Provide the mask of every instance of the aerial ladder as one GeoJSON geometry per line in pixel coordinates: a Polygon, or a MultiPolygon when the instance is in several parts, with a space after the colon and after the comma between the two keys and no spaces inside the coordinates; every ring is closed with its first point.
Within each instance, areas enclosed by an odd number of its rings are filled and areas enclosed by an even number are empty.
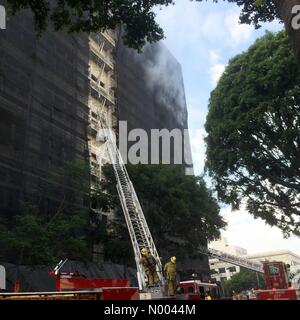
{"type": "Polygon", "coordinates": [[[203,246],[199,246],[198,248],[199,252],[203,254],[231,264],[246,268],[253,271],[260,273],[264,273],[263,266],[263,264],[259,262],[252,261],[248,259],[238,256],[226,253],[219,250],[211,249],[213,248],[208,248],[203,246]]]}
{"type": "Polygon", "coordinates": [[[162,264],[154,242],[146,221],[143,211],[133,185],[131,181],[119,150],[117,146],[115,134],[108,124],[107,115],[103,112],[99,111],[98,114],[99,120],[102,130],[99,131],[97,139],[106,143],[106,145],[110,161],[113,166],[113,168],[117,183],[117,189],[132,244],[137,270],[137,278],[140,291],[142,292],[151,294],[151,298],[158,298],[164,296],[164,278],[162,272],[162,264]],[[159,281],[157,286],[149,286],[147,282],[147,276],[145,268],[140,264],[141,255],[140,251],[144,247],[156,260],[156,269],[159,281]]]}

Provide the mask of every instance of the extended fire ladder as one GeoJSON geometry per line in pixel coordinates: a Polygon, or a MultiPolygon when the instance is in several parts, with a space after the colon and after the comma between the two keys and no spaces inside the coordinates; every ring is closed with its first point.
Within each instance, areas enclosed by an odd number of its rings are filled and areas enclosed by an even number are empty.
{"type": "Polygon", "coordinates": [[[231,263],[231,264],[246,268],[260,273],[264,273],[263,269],[263,265],[261,263],[252,261],[238,256],[233,255],[217,250],[200,246],[199,245],[199,250],[201,253],[225,262],[231,263]]]}
{"type": "Polygon", "coordinates": [[[109,127],[107,118],[104,113],[99,111],[98,115],[102,129],[99,133],[101,135],[99,140],[105,141],[110,161],[113,166],[114,171],[117,182],[117,189],[128,229],[132,243],[137,270],[137,276],[140,290],[147,293],[151,293],[153,297],[159,297],[163,296],[164,288],[164,280],[162,272],[162,264],[154,242],[149,229],[142,209],[134,188],[129,176],[121,155],[118,149],[115,135],[112,129],[109,127]],[[147,275],[145,269],[140,262],[141,255],[140,250],[143,248],[147,249],[149,253],[153,255],[157,262],[156,268],[159,280],[159,285],[151,287],[147,285],[147,275]]]}

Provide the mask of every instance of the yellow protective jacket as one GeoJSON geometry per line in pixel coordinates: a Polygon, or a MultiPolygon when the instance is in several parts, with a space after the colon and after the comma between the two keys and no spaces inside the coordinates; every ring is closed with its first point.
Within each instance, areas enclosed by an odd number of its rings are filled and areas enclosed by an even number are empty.
{"type": "Polygon", "coordinates": [[[173,263],[170,261],[166,263],[164,267],[164,275],[166,279],[166,280],[173,281],[176,279],[176,263],[173,263]]]}
{"type": "Polygon", "coordinates": [[[140,260],[140,264],[142,264],[146,270],[155,270],[156,268],[156,262],[155,258],[151,255],[146,255],[148,256],[142,256],[140,260]]]}

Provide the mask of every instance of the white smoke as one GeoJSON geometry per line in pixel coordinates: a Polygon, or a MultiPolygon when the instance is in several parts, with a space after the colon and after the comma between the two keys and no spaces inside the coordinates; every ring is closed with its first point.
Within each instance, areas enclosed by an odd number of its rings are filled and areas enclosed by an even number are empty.
{"type": "Polygon", "coordinates": [[[186,126],[187,120],[187,111],[185,94],[181,69],[181,67],[177,61],[165,46],[161,43],[155,44],[146,44],[143,49],[143,53],[139,54],[134,53],[134,58],[140,61],[144,68],[145,77],[147,89],[154,94],[157,103],[161,105],[162,110],[164,106],[168,110],[170,110],[182,127],[186,126]]]}
{"type": "MultiPolygon", "coordinates": [[[[180,65],[163,44],[160,43],[155,45],[156,46],[155,55],[145,63],[145,73],[147,77],[147,85],[152,92],[157,92],[157,98],[158,102],[173,112],[181,125],[184,125],[187,120],[186,102],[181,69],[180,65]]],[[[144,49],[146,50],[150,50],[150,44],[144,49]]]]}

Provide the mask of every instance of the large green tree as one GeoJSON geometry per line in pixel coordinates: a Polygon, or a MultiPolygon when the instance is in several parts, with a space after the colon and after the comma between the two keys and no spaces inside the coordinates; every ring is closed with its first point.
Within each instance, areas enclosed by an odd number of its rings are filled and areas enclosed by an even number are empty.
{"type": "Polygon", "coordinates": [[[287,45],[288,40],[284,31],[276,34],[268,33],[251,46],[248,51],[233,58],[229,63],[216,88],[211,94],[208,114],[205,127],[208,134],[206,139],[207,147],[207,155],[206,168],[214,181],[219,198],[226,203],[230,204],[235,208],[239,208],[242,198],[246,199],[247,209],[250,213],[265,220],[268,224],[277,226],[283,230],[286,235],[292,233],[300,235],[300,106],[300,98],[299,94],[300,78],[293,54],[287,45]]]}
{"type": "Polygon", "coordinates": [[[88,32],[103,31],[107,29],[114,29],[121,24],[124,26],[125,32],[124,40],[127,45],[136,49],[140,49],[147,42],[155,42],[163,39],[163,31],[155,21],[155,14],[152,9],[156,6],[166,6],[172,3],[172,0],[71,0],[8,0],[7,1],[10,14],[13,15],[25,9],[30,9],[34,15],[36,27],[38,32],[42,32],[51,21],[55,31],[66,30],[69,32],[80,32],[78,31],[88,32]]]}
{"type": "MultiPolygon", "coordinates": [[[[159,248],[163,248],[165,253],[172,241],[177,239],[183,244],[180,247],[176,246],[176,255],[180,255],[180,250],[183,254],[188,251],[192,253],[197,253],[197,246],[201,243],[205,244],[207,240],[211,240],[220,236],[220,229],[224,228],[226,224],[219,214],[219,207],[211,192],[207,187],[202,177],[186,176],[181,166],[161,165],[127,165],[129,175],[134,185],[142,206],[153,237],[159,248]]],[[[114,175],[110,166],[106,166],[103,171],[107,179],[103,186],[109,196],[111,207],[118,208],[118,213],[124,224],[125,221],[120,206],[120,202],[116,191],[114,175]]],[[[128,238],[128,233],[126,228],[124,228],[123,237],[128,238]]]]}
{"type": "Polygon", "coordinates": [[[263,274],[257,273],[253,271],[242,268],[241,268],[240,272],[235,274],[230,278],[232,279],[226,280],[223,284],[227,295],[232,295],[233,291],[236,293],[240,293],[243,291],[251,290],[252,288],[257,289],[264,289],[265,287],[265,278],[263,274]]]}

